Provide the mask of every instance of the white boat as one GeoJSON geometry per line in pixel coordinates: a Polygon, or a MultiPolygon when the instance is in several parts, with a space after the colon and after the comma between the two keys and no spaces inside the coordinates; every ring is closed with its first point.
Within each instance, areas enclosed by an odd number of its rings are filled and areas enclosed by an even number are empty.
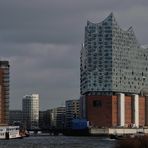
{"type": "Polygon", "coordinates": [[[0,139],[11,139],[22,138],[22,136],[20,134],[19,126],[0,126],[0,139]]]}

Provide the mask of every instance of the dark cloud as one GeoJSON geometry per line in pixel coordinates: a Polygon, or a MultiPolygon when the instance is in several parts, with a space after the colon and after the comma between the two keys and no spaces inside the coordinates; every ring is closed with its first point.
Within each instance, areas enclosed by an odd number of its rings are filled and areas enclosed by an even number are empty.
{"type": "Polygon", "coordinates": [[[16,105],[20,109],[22,96],[26,94],[35,93],[39,93],[41,96],[41,101],[42,108],[46,108],[52,105],[53,100],[58,104],[62,102],[66,99],[71,97],[74,98],[79,98],[79,47],[72,45],[65,45],[43,44],[34,43],[32,44],[18,44],[16,45],[13,43],[5,45],[6,44],[1,44],[1,46],[4,50],[1,51],[2,59],[9,59],[10,61],[11,69],[10,73],[11,79],[11,98],[10,100],[13,107],[14,103],[14,100],[20,100],[16,105]]]}
{"type": "MultiPolygon", "coordinates": [[[[89,1],[91,0],[75,0],[77,1],[69,0],[41,0],[43,1],[37,0],[26,1],[22,0],[12,0],[14,1],[6,0],[2,0],[0,4],[0,24],[1,36],[0,34],[1,41],[18,42],[24,43],[28,42],[55,43],[61,43],[59,44],[68,43],[77,43],[82,42],[84,28],[83,27],[87,19],[98,19],[98,21],[102,18],[106,17],[111,11],[117,11],[118,15],[129,12],[133,7],[147,7],[148,2],[144,1],[145,0],[140,1],[136,0],[129,1],[127,0],[123,1],[115,0],[109,0],[111,1],[105,0],[101,1],[95,0],[89,1]]],[[[139,9],[134,15],[142,14],[139,9]]]]}
{"type": "Polygon", "coordinates": [[[144,44],[148,43],[148,32],[147,28],[148,22],[148,17],[147,13],[148,5],[148,1],[144,0],[126,0],[122,1],[116,0],[44,0],[0,0],[0,54],[2,59],[9,59],[11,66],[11,99],[10,108],[21,108],[21,100],[23,95],[33,93],[39,93],[41,97],[40,101],[41,105],[41,109],[47,109],[47,108],[63,104],[65,99],[74,98],[78,98],[80,94],[79,91],[79,61],[81,45],[84,38],[84,30],[87,20],[95,22],[99,22],[109,15],[110,12],[114,12],[116,18],[121,27],[125,29],[131,26],[133,26],[140,43],[144,44]]]}

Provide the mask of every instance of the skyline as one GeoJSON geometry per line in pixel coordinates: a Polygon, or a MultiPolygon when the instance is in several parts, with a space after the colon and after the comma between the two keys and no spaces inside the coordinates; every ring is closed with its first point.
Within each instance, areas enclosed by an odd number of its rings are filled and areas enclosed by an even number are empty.
{"type": "Polygon", "coordinates": [[[8,0],[2,0],[0,3],[0,16],[1,20],[0,27],[0,39],[1,51],[0,49],[1,60],[10,60],[10,109],[21,109],[22,100],[23,96],[27,94],[38,93],[40,96],[40,108],[42,110],[63,105],[65,100],[72,99],[79,99],[80,93],[80,81],[79,83],[80,75],[80,62],[79,58],[80,58],[81,43],[83,43],[84,35],[84,27],[89,20],[97,23],[101,21],[112,12],[113,12],[120,26],[126,30],[131,26],[133,26],[135,33],[140,44],[148,44],[148,40],[147,38],[148,32],[147,28],[148,20],[147,10],[148,6],[148,2],[144,1],[131,0],[131,1],[123,1],[112,0],[108,2],[107,0],[103,1],[99,1],[95,0],[91,1],[83,0],[77,1],[60,0],[62,1],[54,0],[42,0],[42,2],[38,0],[27,1],[13,0],[13,2],[8,0]]]}

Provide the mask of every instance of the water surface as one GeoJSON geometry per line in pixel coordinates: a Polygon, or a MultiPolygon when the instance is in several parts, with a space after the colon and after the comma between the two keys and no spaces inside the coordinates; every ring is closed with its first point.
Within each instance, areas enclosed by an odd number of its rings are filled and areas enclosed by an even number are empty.
{"type": "Polygon", "coordinates": [[[0,140],[0,148],[113,148],[116,142],[115,140],[112,140],[108,138],[92,137],[75,137],[57,136],[31,136],[22,139],[0,140]]]}

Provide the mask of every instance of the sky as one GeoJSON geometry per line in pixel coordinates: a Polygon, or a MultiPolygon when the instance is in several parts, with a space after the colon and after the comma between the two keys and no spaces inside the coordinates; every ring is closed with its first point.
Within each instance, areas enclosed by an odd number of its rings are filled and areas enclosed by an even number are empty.
{"type": "Polygon", "coordinates": [[[112,11],[118,23],[125,30],[132,26],[133,26],[135,33],[140,44],[148,44],[148,0],[0,0],[0,60],[10,60],[10,109],[21,109],[22,105],[22,99],[24,95],[29,94],[38,93],[40,96],[40,110],[45,110],[60,106],[64,106],[65,100],[72,99],[79,99],[80,95],[80,55],[81,45],[84,40],[84,29],[88,19],[93,22],[100,22],[106,18],[112,11]]]}

